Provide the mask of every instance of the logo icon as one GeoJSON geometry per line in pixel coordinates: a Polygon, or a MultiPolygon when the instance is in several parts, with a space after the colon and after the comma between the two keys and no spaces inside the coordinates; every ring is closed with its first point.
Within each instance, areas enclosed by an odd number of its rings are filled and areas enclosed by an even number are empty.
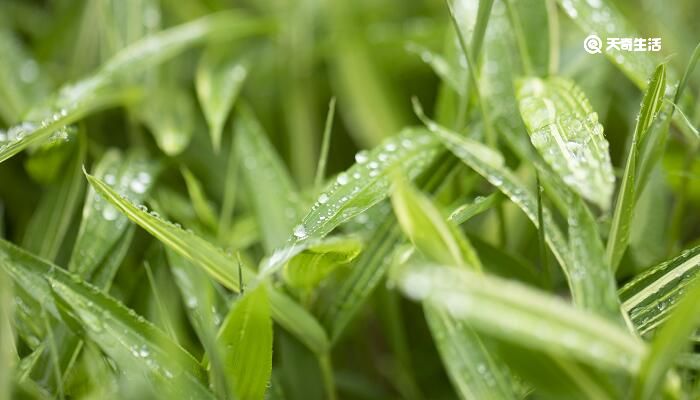
{"type": "Polygon", "coordinates": [[[584,50],[590,54],[600,54],[602,51],[602,47],[603,43],[600,37],[594,34],[592,34],[585,38],[583,44],[584,50]]]}

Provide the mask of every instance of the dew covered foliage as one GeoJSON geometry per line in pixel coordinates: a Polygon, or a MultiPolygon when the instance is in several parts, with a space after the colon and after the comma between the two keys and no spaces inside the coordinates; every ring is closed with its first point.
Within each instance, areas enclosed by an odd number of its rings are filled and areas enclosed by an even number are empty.
{"type": "Polygon", "coordinates": [[[695,68],[700,56],[699,4],[694,0],[361,0],[195,0],[0,0],[0,399],[269,399],[273,400],[474,399],[698,399],[700,395],[700,74],[695,68]],[[608,38],[661,38],[661,51],[606,50],[608,38]],[[582,43],[592,33],[603,39],[602,54],[587,54],[582,43]]]}

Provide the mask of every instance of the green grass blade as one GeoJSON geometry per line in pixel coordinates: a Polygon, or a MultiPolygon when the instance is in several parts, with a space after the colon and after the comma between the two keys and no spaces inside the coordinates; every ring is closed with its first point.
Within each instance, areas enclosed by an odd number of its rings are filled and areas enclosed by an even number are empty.
{"type": "Polygon", "coordinates": [[[449,220],[455,224],[460,225],[470,219],[489,210],[495,206],[499,200],[499,193],[494,193],[485,197],[480,196],[474,199],[472,203],[463,204],[455,209],[450,213],[449,220]]]}
{"type": "Polygon", "coordinates": [[[546,79],[528,78],[521,80],[518,85],[518,98],[521,115],[530,135],[531,142],[550,167],[554,170],[571,189],[605,210],[609,208],[614,186],[614,177],[608,149],[609,145],[603,134],[603,128],[584,93],[573,81],[559,77],[551,77],[546,79]]]}
{"type": "Polygon", "coordinates": [[[213,245],[198,236],[162,219],[154,212],[149,213],[118,193],[103,181],[85,172],[88,180],[97,193],[114,206],[119,211],[176,252],[199,266],[227,287],[235,291],[239,290],[237,277],[238,271],[233,260],[213,245]]]}
{"type": "Polygon", "coordinates": [[[270,379],[272,367],[272,346],[273,338],[272,325],[270,317],[270,307],[265,286],[259,286],[252,291],[247,293],[235,303],[220,330],[217,341],[222,352],[228,377],[229,377],[235,398],[246,399],[263,399],[270,379]]]}
{"type": "Polygon", "coordinates": [[[328,185],[299,225],[294,228],[294,242],[299,243],[309,239],[323,237],[339,225],[360,214],[387,197],[390,186],[390,171],[397,166],[403,166],[408,179],[413,179],[424,171],[437,154],[438,143],[424,129],[407,128],[397,136],[386,141],[369,152],[361,151],[355,155],[356,162],[352,167],[338,175],[334,181],[328,185]]]}
{"type": "Polygon", "coordinates": [[[430,259],[436,262],[461,266],[466,266],[478,270],[482,269],[481,263],[468,241],[452,222],[448,221],[434,204],[406,182],[405,178],[399,176],[394,181],[394,190],[391,198],[394,211],[401,228],[417,249],[430,259]]]}
{"type": "Polygon", "coordinates": [[[469,323],[476,331],[535,350],[580,361],[600,369],[635,374],[647,350],[643,342],[612,323],[596,315],[573,307],[556,297],[527,287],[519,283],[489,276],[482,276],[464,269],[450,268],[433,265],[408,267],[398,272],[398,285],[407,296],[415,300],[426,300],[446,311],[456,318],[469,323]]]}
{"type": "Polygon", "coordinates": [[[227,52],[228,48],[218,47],[208,47],[198,63],[195,79],[197,95],[208,124],[213,148],[217,153],[220,148],[223,128],[228,115],[241,90],[248,73],[248,65],[237,57],[233,57],[227,52]]]}
{"type": "Polygon", "coordinates": [[[461,399],[514,399],[518,398],[514,391],[511,379],[502,361],[495,358],[486,348],[481,337],[468,325],[457,320],[443,309],[428,302],[424,302],[424,313],[435,342],[452,383],[461,399]]]}
{"type": "Polygon", "coordinates": [[[664,321],[676,306],[683,293],[687,292],[689,285],[693,280],[700,269],[700,245],[683,252],[674,258],[647,269],[619,290],[623,310],[627,313],[634,328],[642,335],[652,331],[664,321]]]}
{"type": "Polygon", "coordinates": [[[666,69],[664,64],[660,64],[654,73],[644,97],[635,129],[633,135],[632,142],[627,159],[623,177],[616,201],[606,248],[606,261],[613,270],[617,269],[629,242],[630,228],[634,212],[634,208],[638,191],[643,183],[638,181],[640,148],[650,127],[661,107],[666,85],[666,69]]]}
{"type": "Polygon", "coordinates": [[[215,213],[211,204],[208,200],[206,194],[202,185],[195,175],[190,170],[185,167],[181,167],[181,172],[185,180],[185,182],[190,199],[195,212],[198,218],[204,226],[212,230],[216,230],[217,219],[215,213]]]}
{"type": "Polygon", "coordinates": [[[14,314],[13,310],[14,306],[12,302],[13,296],[12,285],[9,278],[4,270],[0,270],[0,400],[7,400],[11,399],[11,384],[15,369],[15,365],[17,361],[17,355],[15,347],[15,336],[12,322],[14,314]]]}
{"type": "Polygon", "coordinates": [[[597,297],[590,296],[586,298],[587,303],[584,308],[592,310],[599,310],[612,320],[618,320],[622,322],[620,310],[620,302],[616,292],[616,284],[614,275],[606,263],[604,255],[604,247],[599,235],[596,222],[590,211],[583,201],[575,195],[571,195],[569,201],[568,230],[570,256],[572,260],[578,267],[597,277],[597,279],[587,280],[581,284],[588,285],[596,285],[588,287],[585,291],[591,293],[597,291],[601,294],[597,297]]]}
{"type": "Polygon", "coordinates": [[[9,128],[4,140],[0,140],[0,164],[30,146],[41,143],[51,138],[54,133],[63,129],[87,115],[101,109],[120,103],[127,103],[136,98],[137,92],[129,90],[118,92],[110,92],[92,93],[86,101],[72,103],[68,106],[41,118],[19,123],[9,128]]]}
{"type": "MultiPolygon", "coordinates": [[[[644,400],[656,398],[666,375],[673,366],[674,362],[682,350],[690,346],[688,338],[700,324],[700,316],[697,305],[700,300],[700,286],[697,280],[693,280],[688,289],[687,293],[683,295],[678,305],[671,314],[668,320],[658,331],[655,335],[648,354],[643,361],[641,369],[635,385],[635,397],[644,400]]],[[[666,391],[674,391],[676,399],[680,397],[679,387],[670,387],[666,391]]]]}
{"type": "Polygon", "coordinates": [[[126,372],[136,372],[146,374],[153,384],[161,390],[173,393],[175,388],[193,396],[208,398],[212,397],[202,382],[204,378],[204,372],[196,360],[174,343],[159,329],[99,290],[61,269],[26,252],[5,241],[0,241],[0,256],[3,260],[2,265],[18,286],[23,287],[34,299],[43,303],[47,312],[65,322],[75,333],[92,340],[126,372]],[[180,384],[172,385],[176,378],[180,384]]]}
{"type": "MultiPolygon", "coordinates": [[[[456,156],[495,186],[523,211],[536,227],[538,226],[538,211],[536,196],[527,189],[503,163],[502,156],[497,152],[479,143],[460,136],[447,130],[431,121],[427,121],[430,128],[456,156]]],[[[545,238],[550,249],[561,265],[567,278],[575,304],[579,306],[604,315],[609,315],[610,310],[615,309],[617,304],[612,303],[606,304],[601,308],[588,308],[600,304],[597,299],[603,298],[607,300],[615,298],[615,294],[607,293],[602,296],[598,289],[611,290],[610,274],[601,274],[599,269],[595,271],[591,271],[576,263],[571,257],[568,244],[552,217],[551,213],[545,206],[542,217],[544,222],[545,238]]]]}
{"type": "Polygon", "coordinates": [[[84,180],[81,174],[81,169],[86,156],[86,140],[83,135],[78,135],[77,143],[68,144],[72,149],[70,158],[64,166],[65,172],[55,184],[46,191],[27,228],[23,242],[23,247],[29,251],[49,260],[55,260],[62,245],[77,209],[84,190],[84,180]]]}
{"type": "MultiPolygon", "coordinates": [[[[114,275],[114,262],[119,263],[121,258],[116,256],[122,252],[116,251],[129,235],[129,219],[123,215],[113,206],[105,202],[95,189],[89,188],[82,213],[82,220],[67,270],[82,277],[102,289],[112,279],[104,279],[114,275]],[[96,279],[99,274],[104,269],[104,278],[96,279]],[[100,268],[111,264],[110,268],[100,268]]],[[[132,152],[124,156],[116,150],[106,152],[94,168],[95,177],[112,186],[116,192],[136,202],[141,202],[149,192],[156,180],[158,169],[157,165],[139,152],[132,152]]]]}
{"type": "MultiPolygon", "coordinates": [[[[95,190],[133,222],[137,224],[151,234],[165,245],[206,272],[221,284],[234,291],[239,291],[238,267],[235,261],[220,249],[196,235],[160,218],[156,215],[151,214],[118,194],[102,181],[86,173],[88,180],[95,190]]],[[[273,318],[286,329],[294,334],[311,349],[315,351],[324,351],[328,346],[328,340],[323,330],[313,317],[301,307],[286,296],[273,290],[268,293],[270,300],[273,318]]],[[[248,269],[244,269],[244,281],[249,282],[253,276],[253,272],[248,269]]]]}
{"type": "Polygon", "coordinates": [[[195,114],[196,110],[194,102],[189,92],[171,83],[163,83],[152,89],[138,110],[139,117],[149,129],[153,135],[159,148],[167,155],[172,156],[178,155],[186,149],[190,142],[195,128],[195,114]]]}
{"type": "MultiPolygon", "coordinates": [[[[629,23],[621,12],[608,0],[604,0],[594,3],[595,7],[585,0],[557,0],[564,11],[581,29],[586,34],[595,34],[604,39],[608,37],[642,37],[629,23]]],[[[603,43],[603,52],[608,59],[626,75],[633,82],[640,88],[647,88],[647,77],[651,75],[659,61],[658,56],[652,52],[632,52],[614,49],[606,50],[607,45],[603,43]]]]}
{"type": "Polygon", "coordinates": [[[298,191],[284,164],[269,141],[261,125],[249,108],[243,107],[237,116],[235,125],[237,153],[242,165],[241,172],[245,186],[249,194],[255,215],[262,233],[263,244],[268,253],[285,244],[297,220],[299,203],[298,191]]]}

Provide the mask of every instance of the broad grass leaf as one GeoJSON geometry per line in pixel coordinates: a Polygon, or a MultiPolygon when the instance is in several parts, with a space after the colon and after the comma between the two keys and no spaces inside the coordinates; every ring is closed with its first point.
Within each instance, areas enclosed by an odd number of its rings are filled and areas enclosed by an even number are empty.
{"type": "MultiPolygon", "coordinates": [[[[446,147],[464,162],[496,187],[521,209],[534,225],[539,228],[537,201],[535,195],[528,190],[503,163],[500,153],[472,140],[460,136],[438,125],[431,121],[427,121],[431,130],[442,140],[446,147]]],[[[614,290],[610,284],[611,274],[601,272],[600,268],[590,270],[574,261],[569,253],[569,246],[564,236],[556,224],[548,208],[544,207],[542,217],[544,224],[545,241],[561,266],[567,278],[574,302],[577,305],[603,315],[609,315],[610,310],[617,308],[617,304],[609,299],[615,299],[615,293],[608,293],[601,295],[600,290],[614,290]],[[610,300],[601,305],[599,298],[610,300]]]]}
{"type": "Polygon", "coordinates": [[[220,149],[222,132],[227,117],[242,87],[248,72],[248,65],[238,57],[233,56],[228,52],[228,48],[211,46],[206,49],[198,64],[195,79],[197,95],[209,127],[213,147],[216,152],[220,149]]]}
{"type": "Polygon", "coordinates": [[[298,191],[283,162],[269,141],[260,123],[249,108],[242,106],[235,121],[237,156],[242,164],[241,174],[262,234],[262,239],[265,250],[269,253],[285,244],[297,220],[300,205],[298,191]]]}
{"type": "MultiPolygon", "coordinates": [[[[604,40],[609,37],[642,37],[629,23],[621,12],[614,6],[612,1],[606,0],[597,1],[592,3],[585,0],[557,0],[563,10],[585,34],[595,34],[604,40]]],[[[603,52],[607,58],[623,72],[633,82],[642,89],[647,87],[647,77],[651,75],[655,67],[660,61],[654,52],[633,52],[612,48],[607,50],[607,44],[603,43],[603,52]]]]}
{"type": "Polygon", "coordinates": [[[250,292],[245,294],[234,303],[219,332],[217,342],[222,353],[228,377],[231,381],[232,390],[235,398],[246,399],[263,399],[270,379],[272,367],[272,350],[273,338],[272,323],[270,317],[270,308],[265,285],[260,285],[250,292]]]}
{"type": "Polygon", "coordinates": [[[76,333],[95,342],[125,373],[146,374],[153,385],[166,392],[174,394],[177,389],[194,397],[213,398],[203,382],[204,372],[198,362],[153,325],[98,289],[57,267],[24,251],[5,241],[0,241],[0,257],[2,265],[18,286],[23,288],[33,299],[42,303],[48,313],[64,322],[76,333]]]}
{"type": "Polygon", "coordinates": [[[700,269],[700,245],[686,250],[672,259],[663,262],[646,270],[620,289],[619,294],[622,301],[622,309],[628,314],[630,322],[637,332],[644,335],[652,331],[663,322],[677,305],[700,269]]]}
{"type": "Polygon", "coordinates": [[[349,169],[337,175],[336,179],[325,188],[300,224],[294,227],[293,243],[299,243],[309,239],[323,237],[341,224],[360,214],[387,197],[391,184],[390,170],[402,165],[408,179],[414,179],[425,170],[437,156],[439,144],[428,132],[420,128],[407,128],[396,136],[389,139],[369,152],[361,151],[355,155],[356,163],[349,169]]]}
{"type": "Polygon", "coordinates": [[[77,141],[72,143],[72,156],[66,161],[65,172],[57,182],[48,188],[39,204],[30,221],[22,243],[27,250],[49,260],[55,260],[63,244],[69,228],[79,206],[84,189],[84,181],[81,175],[81,169],[86,156],[86,140],[83,135],[79,135],[77,141]]]}
{"type": "Polygon", "coordinates": [[[603,128],[584,93],[573,81],[559,77],[552,77],[545,79],[531,77],[519,81],[517,94],[519,102],[520,113],[530,135],[531,142],[546,162],[572,190],[606,210],[610,207],[610,202],[614,187],[614,177],[608,149],[609,145],[603,134],[603,128]]]}
{"type": "Polygon", "coordinates": [[[398,285],[407,296],[415,300],[428,301],[458,319],[468,323],[476,331],[535,350],[579,361],[600,369],[635,374],[647,350],[643,342],[620,327],[592,313],[576,308],[553,296],[512,281],[489,276],[483,276],[465,269],[451,268],[434,265],[408,266],[398,272],[398,285]]]}
{"type": "Polygon", "coordinates": [[[499,193],[494,193],[485,197],[481,196],[476,197],[473,202],[461,205],[454,209],[449,216],[449,220],[455,224],[460,225],[470,219],[491,209],[499,202],[500,198],[499,193]]]}
{"type": "Polygon", "coordinates": [[[666,69],[664,64],[660,64],[655,71],[642,101],[642,105],[632,139],[631,145],[625,166],[623,177],[616,201],[606,249],[606,261],[613,270],[617,269],[629,242],[630,229],[637,197],[645,179],[640,180],[640,172],[642,164],[638,165],[638,160],[645,155],[640,148],[645,141],[647,135],[661,107],[666,85],[666,69]]]}
{"type": "MultiPolygon", "coordinates": [[[[220,249],[196,235],[160,218],[156,215],[150,213],[122,197],[102,181],[86,173],[88,180],[98,193],[129,218],[179,255],[201,268],[221,284],[234,291],[239,291],[238,268],[234,260],[228,256],[220,249]]],[[[296,336],[312,350],[322,352],[328,347],[328,340],[323,330],[315,319],[304,309],[284,294],[272,289],[268,292],[273,317],[279,324],[296,336]]],[[[242,271],[245,282],[250,282],[255,273],[244,267],[242,271]]]]}

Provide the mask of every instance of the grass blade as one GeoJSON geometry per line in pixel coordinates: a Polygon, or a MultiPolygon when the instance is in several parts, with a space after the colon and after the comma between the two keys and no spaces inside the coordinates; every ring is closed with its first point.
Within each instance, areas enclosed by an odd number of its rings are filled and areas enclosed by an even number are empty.
{"type": "Polygon", "coordinates": [[[478,274],[467,270],[430,265],[422,266],[407,267],[398,273],[398,285],[407,296],[415,300],[426,300],[446,311],[455,318],[467,322],[479,332],[535,350],[583,362],[600,369],[635,374],[647,349],[643,342],[612,323],[594,314],[574,308],[557,298],[515,282],[478,274]]]}
{"type": "Polygon", "coordinates": [[[195,79],[197,95],[208,124],[213,147],[216,153],[220,150],[222,132],[227,117],[233,105],[241,90],[248,73],[248,65],[244,62],[238,61],[238,57],[233,57],[221,47],[209,47],[201,58],[198,65],[195,79]]]}
{"type": "Polygon", "coordinates": [[[355,155],[356,163],[349,169],[339,174],[335,180],[320,195],[310,211],[294,229],[294,243],[300,243],[308,239],[323,237],[339,225],[360,214],[387,197],[390,186],[389,171],[398,166],[406,167],[405,173],[410,180],[422,173],[436,155],[438,143],[423,129],[408,128],[400,133],[397,137],[389,139],[370,152],[362,151],[355,155]]]}
{"type": "MultiPolygon", "coordinates": [[[[688,338],[700,324],[700,314],[696,306],[700,300],[700,286],[697,280],[694,280],[667,321],[656,333],[649,352],[643,361],[642,366],[634,389],[635,397],[644,400],[655,398],[660,390],[663,380],[681,351],[689,346],[688,338]]],[[[679,387],[666,387],[667,391],[673,391],[676,398],[680,398],[679,387]]]]}
{"type": "Polygon", "coordinates": [[[352,237],[334,237],[323,241],[308,247],[298,254],[293,257],[284,267],[283,275],[286,283],[295,288],[307,292],[314,288],[329,274],[336,268],[341,265],[349,263],[359,255],[363,248],[363,244],[359,239],[352,237]]]}
{"type": "Polygon", "coordinates": [[[18,286],[22,287],[36,300],[42,302],[53,317],[63,320],[75,333],[92,340],[126,372],[132,373],[136,371],[146,374],[153,384],[170,394],[179,389],[193,396],[207,398],[212,397],[202,383],[204,372],[196,360],[169,339],[163,332],[99,290],[62,270],[4,241],[0,241],[0,256],[3,260],[2,265],[18,286]],[[173,380],[177,376],[179,384],[173,386],[173,380]]]}
{"type": "Polygon", "coordinates": [[[640,153],[640,147],[645,140],[646,135],[661,107],[666,85],[666,69],[664,64],[660,64],[654,73],[644,97],[635,129],[633,135],[632,142],[626,163],[623,177],[616,201],[606,249],[606,262],[613,270],[617,268],[628,245],[630,233],[630,226],[632,221],[637,194],[643,183],[637,180],[640,168],[637,164],[640,153]]]}
{"type": "Polygon", "coordinates": [[[603,128],[584,93],[575,83],[567,79],[558,77],[551,77],[546,79],[534,78],[526,78],[518,83],[518,97],[520,112],[530,135],[531,142],[550,167],[554,170],[571,189],[605,210],[609,208],[614,186],[614,177],[608,149],[609,145],[603,134],[603,128]]]}
{"type": "Polygon", "coordinates": [[[690,284],[694,279],[700,267],[700,245],[686,250],[676,257],[652,267],[646,270],[620,289],[620,297],[622,301],[622,309],[629,315],[629,319],[633,326],[641,335],[645,335],[653,330],[662,323],[676,306],[683,293],[687,291],[690,284]]]}
{"type": "Polygon", "coordinates": [[[232,389],[235,398],[246,399],[263,399],[270,379],[272,367],[272,347],[273,335],[269,304],[265,286],[259,286],[252,291],[247,293],[235,303],[220,330],[217,341],[225,359],[225,367],[227,375],[232,382],[232,389]]]}

